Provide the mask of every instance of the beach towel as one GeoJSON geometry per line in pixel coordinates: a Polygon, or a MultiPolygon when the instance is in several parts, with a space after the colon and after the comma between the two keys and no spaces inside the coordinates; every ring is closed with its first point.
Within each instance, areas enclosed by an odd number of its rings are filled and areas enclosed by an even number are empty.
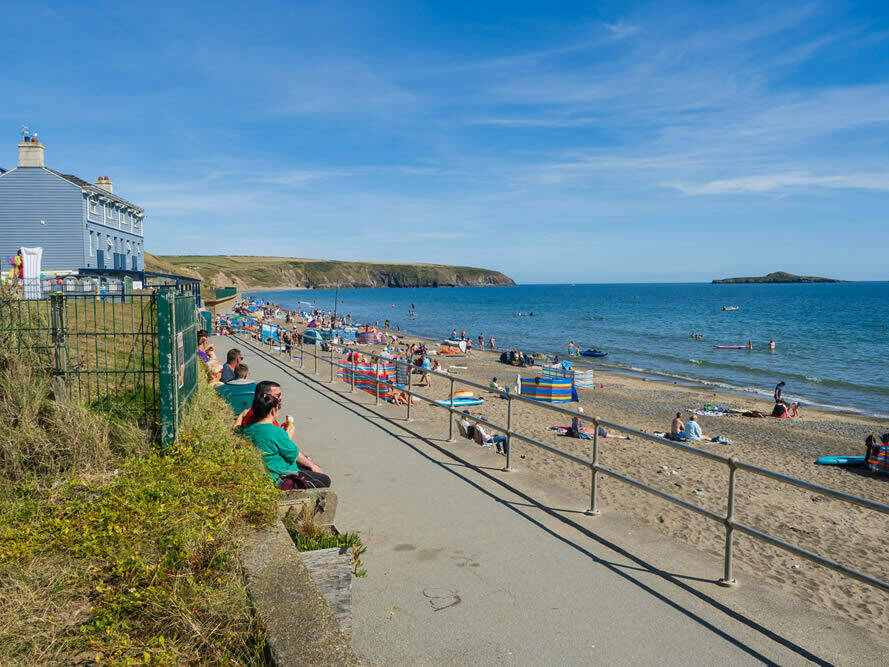
{"type": "Polygon", "coordinates": [[[43,247],[29,248],[22,247],[23,266],[24,296],[27,299],[41,299],[41,282],[40,278],[41,264],[43,247]]]}

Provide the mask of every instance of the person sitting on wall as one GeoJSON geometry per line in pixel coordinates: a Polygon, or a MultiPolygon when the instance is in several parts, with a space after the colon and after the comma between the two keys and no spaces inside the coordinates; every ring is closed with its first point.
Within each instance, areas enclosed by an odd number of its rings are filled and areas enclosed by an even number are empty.
{"type": "Polygon", "coordinates": [[[251,409],[256,421],[243,429],[243,434],[250,439],[261,453],[269,475],[281,490],[312,488],[325,488],[331,485],[330,477],[325,474],[322,469],[300,450],[290,437],[279,428],[276,419],[280,411],[281,397],[266,393],[256,396],[251,409]]]}
{"type": "MultiPolygon", "coordinates": [[[[263,381],[256,384],[254,396],[254,403],[256,398],[263,394],[270,394],[280,399],[282,396],[279,383],[272,381],[263,381]]],[[[257,421],[251,406],[240,413],[237,418],[235,424],[235,428],[244,428],[257,421]]],[[[285,420],[285,424],[273,423],[286,430],[291,439],[294,433],[294,427],[292,422],[285,420]]]]}
{"type": "Polygon", "coordinates": [[[197,347],[197,355],[206,363],[212,360],[216,360],[215,349],[215,345],[210,342],[207,336],[199,337],[197,347]]]}
{"type": "Polygon", "coordinates": [[[236,377],[227,384],[231,385],[237,385],[252,384],[247,378],[248,378],[249,369],[247,365],[243,363],[239,363],[235,368],[234,372],[236,377]]]}
{"type": "Polygon", "coordinates": [[[218,360],[212,359],[206,363],[205,368],[207,375],[209,384],[213,387],[217,387],[224,384],[221,380],[222,371],[223,365],[218,360]]]}
{"type": "Polygon", "coordinates": [[[227,361],[223,366],[221,379],[223,383],[228,383],[235,379],[235,368],[243,359],[241,351],[236,348],[231,348],[227,354],[227,361]]]}

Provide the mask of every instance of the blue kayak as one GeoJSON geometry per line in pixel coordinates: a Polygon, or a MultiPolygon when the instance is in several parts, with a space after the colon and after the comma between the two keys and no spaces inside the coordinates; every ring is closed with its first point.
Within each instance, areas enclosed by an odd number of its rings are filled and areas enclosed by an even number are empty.
{"type": "Polygon", "coordinates": [[[593,349],[589,349],[579,353],[583,356],[594,357],[603,357],[608,355],[608,353],[593,349]]]}
{"type": "Polygon", "coordinates": [[[817,459],[815,463],[821,465],[859,466],[865,465],[865,456],[825,456],[817,459]]]}

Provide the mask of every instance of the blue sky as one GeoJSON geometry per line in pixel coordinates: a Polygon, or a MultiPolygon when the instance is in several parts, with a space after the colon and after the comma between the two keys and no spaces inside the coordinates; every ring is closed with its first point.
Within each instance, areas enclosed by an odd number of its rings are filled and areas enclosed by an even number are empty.
{"type": "Polygon", "coordinates": [[[47,148],[47,166],[87,178],[109,175],[117,192],[147,208],[146,249],[155,253],[252,254],[364,260],[440,262],[496,268],[522,282],[694,281],[780,270],[863,280],[889,277],[889,7],[886,2],[736,3],[345,2],[281,3],[20,3],[4,9],[0,87],[1,167],[14,167],[16,137],[23,122],[38,131],[47,148]]]}

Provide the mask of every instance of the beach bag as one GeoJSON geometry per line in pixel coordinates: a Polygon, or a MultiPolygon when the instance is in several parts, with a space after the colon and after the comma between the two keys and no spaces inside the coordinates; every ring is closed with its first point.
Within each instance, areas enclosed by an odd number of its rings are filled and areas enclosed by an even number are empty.
{"type": "Polygon", "coordinates": [[[329,479],[324,475],[313,473],[310,471],[297,471],[281,475],[281,480],[277,485],[280,490],[288,491],[301,490],[320,488],[328,488],[330,485],[329,479]]]}
{"type": "Polygon", "coordinates": [[[882,443],[878,444],[873,436],[870,436],[866,442],[868,445],[868,449],[866,457],[866,465],[871,472],[889,475],[889,432],[881,436],[882,443]]]}

